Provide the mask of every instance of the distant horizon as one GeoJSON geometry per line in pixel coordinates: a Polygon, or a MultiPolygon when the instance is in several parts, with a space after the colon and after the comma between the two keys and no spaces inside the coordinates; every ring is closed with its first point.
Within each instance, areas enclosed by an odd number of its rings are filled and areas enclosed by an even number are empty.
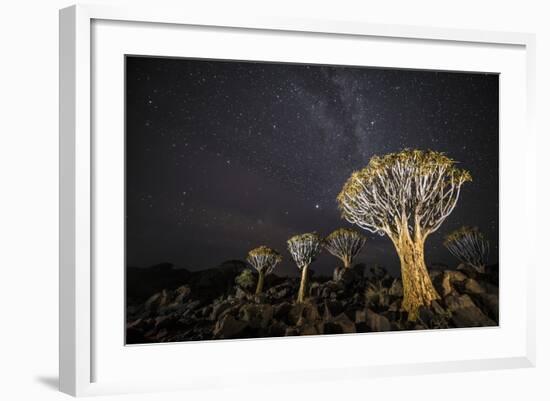
{"type": "MultiPolygon", "coordinates": [[[[255,271],[253,267],[246,262],[246,260],[240,259],[228,259],[216,265],[199,269],[192,269],[167,261],[153,264],[146,266],[127,265],[127,268],[132,269],[149,269],[165,265],[173,267],[176,270],[185,270],[191,272],[191,273],[214,269],[218,268],[224,264],[234,262],[239,262],[245,265],[251,270],[255,271]]],[[[435,270],[440,270],[443,268],[447,268],[453,270],[457,269],[461,263],[457,261],[457,265],[449,265],[442,263],[427,264],[428,271],[435,270]]],[[[396,266],[392,269],[382,265],[377,265],[387,271],[392,277],[399,278],[400,276],[399,266],[396,266]]],[[[281,274],[276,270],[271,273],[279,277],[287,277],[300,278],[300,272],[297,268],[295,274],[281,274]]],[[[331,277],[331,272],[320,274],[315,271],[315,264],[313,263],[310,271],[314,271],[314,277],[318,276],[321,277],[331,277]]],[[[353,263],[353,267],[362,263],[365,267],[365,272],[368,273],[369,269],[376,266],[372,265],[368,265],[359,261],[353,263]]],[[[490,263],[486,267],[498,266],[498,263],[490,263]]],[[[334,266],[336,269],[337,265],[334,266]]]]}

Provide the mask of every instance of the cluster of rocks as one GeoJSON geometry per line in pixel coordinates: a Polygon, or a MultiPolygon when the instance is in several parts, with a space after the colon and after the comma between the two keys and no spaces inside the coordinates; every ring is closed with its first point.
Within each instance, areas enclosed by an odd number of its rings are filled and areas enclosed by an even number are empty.
{"type": "Polygon", "coordinates": [[[457,270],[436,270],[430,274],[441,299],[433,302],[430,307],[421,308],[418,320],[412,322],[408,320],[407,312],[401,309],[403,290],[401,280],[390,276],[383,268],[372,268],[367,272],[362,264],[341,272],[334,278],[311,277],[306,303],[295,303],[299,282],[298,278],[284,278],[273,275],[266,277],[264,294],[254,295],[235,283],[237,278],[246,267],[237,261],[219,268],[189,274],[179,286],[171,289],[163,289],[143,300],[136,299],[127,305],[127,344],[220,339],[351,333],[486,326],[498,326],[498,267],[492,266],[484,275],[461,265],[457,270]]]}

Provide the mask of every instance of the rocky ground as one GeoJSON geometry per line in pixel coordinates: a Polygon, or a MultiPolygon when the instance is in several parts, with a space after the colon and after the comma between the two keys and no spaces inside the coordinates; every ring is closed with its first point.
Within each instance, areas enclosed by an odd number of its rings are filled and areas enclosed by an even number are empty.
{"type": "Polygon", "coordinates": [[[256,296],[250,293],[254,285],[242,286],[235,281],[247,267],[242,261],[231,261],[217,268],[196,272],[173,268],[169,264],[147,269],[128,269],[127,344],[239,338],[329,334],[487,326],[498,326],[498,266],[490,266],[485,275],[460,265],[456,270],[431,270],[430,274],[441,299],[432,303],[431,307],[421,308],[419,321],[408,322],[406,312],[401,309],[402,293],[401,279],[390,277],[384,269],[378,268],[365,269],[363,264],[343,272],[338,280],[311,276],[307,302],[300,304],[294,303],[299,284],[298,278],[287,278],[267,275],[263,294],[256,296]]]}

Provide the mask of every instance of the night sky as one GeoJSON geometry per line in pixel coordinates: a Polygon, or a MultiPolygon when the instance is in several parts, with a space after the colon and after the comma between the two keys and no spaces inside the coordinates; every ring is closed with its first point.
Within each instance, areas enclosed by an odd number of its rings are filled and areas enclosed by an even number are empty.
{"type": "MultiPolygon", "coordinates": [[[[286,249],[286,240],[294,234],[315,231],[323,236],[340,227],[353,227],[340,217],[335,198],[352,172],[367,165],[371,157],[408,148],[431,149],[444,152],[471,172],[474,181],[464,185],[457,207],[437,232],[426,241],[426,261],[428,265],[443,264],[455,267],[458,263],[442,245],[443,235],[463,225],[477,225],[491,243],[490,264],[498,261],[498,75],[352,67],[139,57],[128,56],[126,62],[126,158],[127,266],[144,267],[167,261],[194,271],[214,267],[227,260],[244,259],[249,249],[265,244],[276,249],[285,257],[275,272],[281,275],[297,275],[298,271],[286,249]]],[[[390,239],[365,232],[368,241],[356,261],[385,266],[393,274],[398,274],[399,262],[390,239]]],[[[325,252],[310,267],[319,274],[329,274],[339,261],[325,252]]]]}

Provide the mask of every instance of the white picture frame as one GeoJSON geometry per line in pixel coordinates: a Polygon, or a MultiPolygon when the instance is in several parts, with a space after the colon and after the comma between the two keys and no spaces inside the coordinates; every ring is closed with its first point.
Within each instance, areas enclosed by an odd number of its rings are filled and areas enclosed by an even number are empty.
{"type": "MultiPolygon", "coordinates": [[[[534,257],[524,257],[520,262],[524,270],[516,282],[518,301],[512,315],[497,328],[455,330],[445,333],[447,339],[463,338],[470,343],[486,341],[495,345],[483,351],[483,345],[460,358],[446,355],[420,360],[413,353],[406,358],[386,359],[371,352],[372,361],[364,363],[353,355],[335,356],[324,364],[314,359],[315,347],[362,347],[364,342],[379,342],[378,349],[389,335],[396,343],[406,341],[419,346],[441,341],[439,333],[390,333],[365,336],[321,336],[317,338],[244,340],[195,344],[184,349],[178,344],[130,348],[104,333],[103,328],[121,317],[115,314],[107,318],[95,293],[100,285],[107,292],[102,297],[118,302],[112,292],[119,288],[121,274],[116,273],[107,289],[108,275],[96,271],[103,256],[97,253],[97,245],[102,242],[100,218],[103,212],[96,204],[103,200],[95,196],[99,184],[95,177],[100,175],[105,143],[96,143],[93,131],[103,123],[93,120],[104,116],[94,102],[93,96],[106,96],[91,83],[95,73],[99,82],[120,80],[121,70],[112,75],[100,75],[103,68],[111,66],[108,56],[113,54],[118,64],[126,37],[139,36],[139,30],[155,26],[148,33],[149,42],[140,44],[145,54],[155,54],[155,43],[174,32],[168,30],[189,27],[216,30],[216,36],[244,32],[248,34],[261,33],[264,41],[279,41],[278,34],[296,35],[306,41],[316,38],[350,40],[385,40],[385,46],[402,41],[426,46],[426,56],[437,49],[444,56],[446,45],[454,46],[452,52],[478,52],[480,56],[490,48],[495,50],[491,72],[502,72],[499,66],[510,69],[501,96],[501,113],[517,105],[525,108],[518,117],[506,117],[501,126],[501,185],[501,217],[506,223],[512,208],[520,214],[524,232],[534,232],[535,218],[535,172],[536,138],[532,126],[534,106],[534,35],[522,33],[492,32],[407,26],[374,25],[362,22],[302,20],[245,16],[238,19],[209,15],[193,15],[180,10],[168,10],[145,7],[117,8],[95,5],[78,5],[61,10],[60,15],[60,390],[75,396],[100,394],[204,388],[243,384],[231,376],[228,366],[208,375],[198,368],[181,376],[162,376],[162,372],[148,380],[132,375],[132,369],[126,369],[127,375],[103,374],[100,366],[111,365],[113,371],[140,361],[146,365],[171,358],[170,354],[184,352],[191,357],[214,352],[227,358],[244,355],[238,373],[246,372],[258,382],[271,381],[275,375],[286,381],[295,380],[298,371],[300,380],[324,380],[328,378],[351,377],[359,380],[366,377],[535,366],[534,257]],[[260,364],[246,370],[246,357],[267,349],[276,354],[285,349],[296,355],[303,353],[311,356],[309,363],[300,365],[299,361],[289,370],[276,364],[269,368],[260,364]],[[522,182],[522,191],[513,192],[506,182],[522,182]],[[112,343],[121,348],[115,353],[105,345],[112,343]],[[510,161],[508,149],[515,150],[515,159],[510,161]],[[512,89],[519,94],[510,104],[512,89]],[[523,132],[513,137],[513,130],[523,132]]],[[[500,255],[504,266],[507,259],[512,263],[519,254],[535,255],[533,242],[526,237],[500,255]]],[[[464,68],[453,64],[453,57],[438,63],[440,69],[464,68]]],[[[502,224],[501,238],[506,243],[507,233],[515,227],[511,217],[510,224],[502,224]]],[[[387,66],[400,66],[399,55],[376,64],[387,66]]],[[[263,53],[258,58],[279,60],[281,55],[263,53]]],[[[112,155],[104,159],[115,158],[121,142],[114,142],[112,155]]],[[[510,285],[504,270],[501,280],[504,290],[510,285]]],[[[113,113],[120,111],[123,106],[116,97],[113,113]]],[[[240,48],[228,46],[221,58],[240,48]]],[[[172,55],[168,45],[159,54],[172,55]]],[[[310,61],[315,58],[314,45],[308,56],[310,61]]],[[[115,181],[108,184],[116,187],[117,174],[113,174],[115,181]]],[[[506,308],[506,290],[501,293],[506,308]]],[[[119,337],[120,326],[112,328],[119,337]]],[[[117,119],[112,127],[120,127],[117,119]]]]}

